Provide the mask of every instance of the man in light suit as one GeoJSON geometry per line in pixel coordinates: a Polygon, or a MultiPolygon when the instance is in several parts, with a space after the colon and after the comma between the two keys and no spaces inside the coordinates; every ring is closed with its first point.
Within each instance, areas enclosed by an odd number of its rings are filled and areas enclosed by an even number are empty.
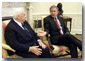
{"type": "Polygon", "coordinates": [[[70,50],[71,57],[74,58],[78,58],[77,47],[82,51],[82,42],[76,38],[72,35],[70,33],[64,22],[62,17],[58,16],[58,8],[57,7],[53,5],[53,6],[50,7],[50,15],[45,18],[44,19],[44,25],[45,31],[41,31],[38,35],[39,36],[44,36],[50,34],[50,40],[52,44],[59,45],[63,45],[67,46],[70,50]]]}
{"type": "MultiPolygon", "coordinates": [[[[14,49],[16,50],[16,54],[25,58],[51,58],[51,55],[49,49],[45,46],[47,45],[44,45],[42,41],[40,39],[32,29],[28,23],[25,19],[26,19],[26,17],[24,9],[20,8],[16,9],[15,9],[13,16],[13,19],[10,21],[5,30],[5,39],[8,45],[9,45],[14,49]]],[[[9,50],[9,55],[11,53],[9,50]]]]}

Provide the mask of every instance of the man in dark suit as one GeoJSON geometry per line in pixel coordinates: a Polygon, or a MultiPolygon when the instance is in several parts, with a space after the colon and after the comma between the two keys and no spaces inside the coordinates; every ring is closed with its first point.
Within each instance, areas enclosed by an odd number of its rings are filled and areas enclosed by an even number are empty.
{"type": "Polygon", "coordinates": [[[78,57],[77,48],[78,47],[82,52],[82,42],[76,38],[72,35],[70,33],[64,22],[62,17],[58,16],[58,8],[57,7],[53,5],[53,6],[50,7],[50,15],[45,18],[44,19],[44,25],[45,31],[41,31],[38,35],[39,36],[44,36],[50,34],[50,39],[52,44],[59,45],[63,45],[67,46],[70,50],[71,57],[73,58],[77,58],[78,57]]]}
{"type": "Polygon", "coordinates": [[[46,45],[43,44],[43,43],[32,29],[28,23],[25,19],[26,19],[26,17],[24,9],[19,8],[15,10],[13,15],[13,19],[10,21],[5,30],[5,39],[8,45],[9,45],[14,49],[16,50],[16,54],[21,56],[25,58],[51,58],[51,55],[49,50],[46,46],[46,45]]]}

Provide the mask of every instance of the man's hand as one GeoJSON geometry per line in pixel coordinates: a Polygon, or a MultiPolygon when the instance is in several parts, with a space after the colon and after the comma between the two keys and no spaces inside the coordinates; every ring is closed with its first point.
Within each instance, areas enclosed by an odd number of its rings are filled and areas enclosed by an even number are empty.
{"type": "Polygon", "coordinates": [[[42,31],[41,31],[36,35],[41,36],[45,36],[46,34],[46,32],[42,31]]]}
{"type": "Polygon", "coordinates": [[[46,48],[46,45],[42,43],[44,42],[40,41],[38,42],[40,46],[44,49],[46,48]]]}
{"type": "Polygon", "coordinates": [[[30,48],[30,52],[31,52],[39,56],[40,54],[41,56],[42,50],[43,49],[37,48],[40,46],[33,46],[31,47],[30,48]]]}

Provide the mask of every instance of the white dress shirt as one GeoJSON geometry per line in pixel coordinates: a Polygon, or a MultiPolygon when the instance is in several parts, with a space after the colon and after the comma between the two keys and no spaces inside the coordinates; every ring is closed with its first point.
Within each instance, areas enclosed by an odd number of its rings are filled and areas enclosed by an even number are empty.
{"type": "MultiPolygon", "coordinates": [[[[24,29],[21,23],[14,19],[15,22],[24,30],[24,29]]],[[[39,39],[36,41],[41,41],[41,39],[39,39]]]]}
{"type": "Polygon", "coordinates": [[[15,22],[23,29],[24,29],[21,23],[14,19],[15,22]]]}

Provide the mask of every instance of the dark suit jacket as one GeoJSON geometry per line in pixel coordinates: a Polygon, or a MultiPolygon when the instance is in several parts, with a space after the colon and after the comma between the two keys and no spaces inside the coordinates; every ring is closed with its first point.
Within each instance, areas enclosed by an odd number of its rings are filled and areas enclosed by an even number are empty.
{"type": "MultiPolygon", "coordinates": [[[[54,44],[58,41],[57,40],[60,35],[60,33],[56,24],[53,17],[50,15],[45,18],[44,19],[44,25],[45,31],[48,33],[46,34],[50,34],[51,43],[54,44]]],[[[57,17],[59,20],[61,24],[64,35],[66,33],[70,33],[64,22],[62,17],[58,16],[57,17]]]]}
{"type": "Polygon", "coordinates": [[[12,19],[8,25],[7,26],[5,30],[5,39],[8,45],[9,45],[14,49],[15,49],[17,54],[21,54],[21,55],[25,54],[23,55],[28,54],[29,48],[31,45],[32,47],[34,43],[38,44],[37,39],[39,39],[39,37],[37,37],[36,33],[33,31],[29,24],[25,21],[24,23],[27,29],[28,29],[32,36],[32,38],[29,37],[29,35],[27,35],[23,29],[16,23],[15,23],[13,19],[12,19]]]}

